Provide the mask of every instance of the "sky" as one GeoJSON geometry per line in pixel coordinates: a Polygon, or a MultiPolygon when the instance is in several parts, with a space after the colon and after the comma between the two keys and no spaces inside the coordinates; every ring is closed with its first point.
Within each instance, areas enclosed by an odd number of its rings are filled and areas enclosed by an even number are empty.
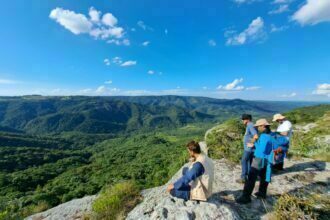
{"type": "Polygon", "coordinates": [[[59,0],[55,1],[39,0],[4,0],[2,4],[0,18],[0,95],[5,96],[38,94],[43,95],[76,95],[99,96],[132,95],[177,95],[204,96],[218,98],[260,100],[330,101],[330,0],[169,0],[165,1],[145,0],[79,0],[59,0]]]}

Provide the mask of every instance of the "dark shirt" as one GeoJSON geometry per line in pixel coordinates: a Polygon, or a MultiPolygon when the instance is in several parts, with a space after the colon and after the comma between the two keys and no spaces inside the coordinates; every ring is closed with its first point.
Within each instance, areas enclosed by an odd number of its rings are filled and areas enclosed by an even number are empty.
{"type": "Polygon", "coordinates": [[[189,183],[194,180],[200,176],[204,174],[205,171],[203,165],[199,162],[197,162],[193,164],[192,168],[187,171],[183,176],[174,183],[174,188],[178,190],[185,190],[189,187],[189,183]]]}

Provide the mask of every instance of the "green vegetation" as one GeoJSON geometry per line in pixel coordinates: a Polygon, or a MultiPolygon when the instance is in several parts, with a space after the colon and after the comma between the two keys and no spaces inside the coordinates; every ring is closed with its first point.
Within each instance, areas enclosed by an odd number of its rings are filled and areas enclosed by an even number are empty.
{"type": "Polygon", "coordinates": [[[330,105],[327,105],[326,104],[322,105],[312,106],[308,107],[298,108],[292,111],[286,113],[285,116],[294,124],[301,124],[312,123],[316,121],[324,115],[325,113],[330,111],[330,105]]]}
{"type": "MultiPolygon", "coordinates": [[[[181,97],[175,96],[145,97],[59,97],[26,96],[22,97],[0,97],[0,219],[18,219],[73,199],[97,193],[105,186],[119,187],[105,190],[100,203],[109,204],[111,211],[94,208],[101,213],[105,212],[113,216],[125,213],[129,205],[123,209],[111,209],[125,203],[128,198],[113,193],[113,189],[131,189],[133,196],[134,189],[153,187],[165,183],[186,161],[187,156],[184,146],[189,139],[201,140],[209,127],[230,118],[236,118],[244,112],[249,112],[255,116],[269,116],[281,109],[289,110],[304,103],[257,102],[238,100],[223,100],[199,97],[181,97]]],[[[208,136],[211,155],[216,158],[225,157],[235,162],[239,160],[242,151],[241,142],[244,129],[239,121],[232,120],[222,125],[208,136]]]]}
{"type": "Polygon", "coordinates": [[[320,160],[326,161],[330,162],[330,105],[324,105],[313,108],[309,107],[295,112],[302,112],[302,116],[297,113],[297,118],[302,117],[299,119],[300,123],[298,126],[299,129],[296,129],[291,141],[290,153],[296,156],[301,156],[314,158],[320,160]],[[306,117],[306,121],[303,116],[311,114],[311,117],[306,117]],[[314,121],[310,121],[310,119],[313,115],[314,121]],[[311,122],[314,124],[305,124],[311,122]],[[306,130],[303,126],[307,127],[306,130]]]}
{"type": "Polygon", "coordinates": [[[329,195],[323,194],[319,194],[307,192],[302,192],[293,195],[287,194],[281,195],[277,201],[274,208],[274,218],[278,220],[288,220],[309,219],[313,219],[326,220],[330,218],[330,200],[329,195]]]}
{"type": "Polygon", "coordinates": [[[222,121],[232,117],[236,117],[242,114],[242,112],[249,112],[255,116],[266,115],[270,115],[280,110],[289,110],[298,105],[297,103],[265,102],[258,102],[238,100],[226,100],[198,97],[158,96],[160,97],[81,97],[77,96],[71,97],[56,97],[27,96],[23,97],[0,97],[0,130],[9,132],[14,131],[40,135],[41,134],[72,132],[77,132],[93,134],[111,134],[115,135],[139,130],[150,131],[156,128],[167,128],[180,127],[189,123],[222,121]]]}
{"type": "Polygon", "coordinates": [[[127,136],[123,136],[102,141],[78,150],[71,149],[61,150],[52,148],[12,147],[1,147],[0,153],[4,156],[1,160],[2,170],[0,174],[0,208],[2,215],[9,219],[22,217],[76,198],[98,193],[105,185],[113,185],[122,181],[131,180],[135,182],[138,188],[145,188],[157,186],[163,184],[186,162],[187,156],[184,145],[189,140],[194,139],[201,140],[207,127],[190,125],[185,127],[172,130],[168,132],[152,132],[127,136]],[[12,159],[18,162],[12,163],[12,159]]]}
{"type": "Polygon", "coordinates": [[[93,203],[93,210],[92,219],[103,219],[107,220],[120,219],[124,219],[127,213],[135,207],[137,203],[141,200],[140,190],[134,182],[121,182],[123,183],[118,183],[111,187],[105,189],[93,203]]]}
{"type": "Polygon", "coordinates": [[[243,151],[243,146],[242,141],[245,129],[241,121],[234,119],[229,120],[222,124],[213,128],[209,133],[206,140],[209,148],[209,153],[211,157],[216,159],[225,158],[235,163],[239,162],[241,158],[243,151]]]}

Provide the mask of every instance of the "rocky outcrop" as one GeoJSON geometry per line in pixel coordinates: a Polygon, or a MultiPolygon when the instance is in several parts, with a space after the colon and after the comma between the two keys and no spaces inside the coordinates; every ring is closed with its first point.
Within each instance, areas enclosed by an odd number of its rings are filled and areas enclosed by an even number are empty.
{"type": "Polygon", "coordinates": [[[269,187],[268,198],[264,200],[260,200],[253,198],[252,203],[247,205],[239,205],[235,203],[235,197],[240,196],[243,186],[234,182],[240,175],[240,166],[233,165],[223,159],[221,160],[215,160],[215,172],[214,193],[208,202],[184,201],[170,196],[166,191],[166,186],[180,176],[180,171],[175,175],[169,183],[163,186],[143,191],[144,201],[128,214],[127,219],[131,220],[144,219],[175,219],[184,220],[197,219],[208,219],[212,220],[219,219],[269,219],[270,214],[277,199],[281,194],[292,192],[300,189],[313,190],[317,189],[320,192],[326,193],[329,191],[330,169],[330,164],[309,159],[291,160],[286,161],[285,166],[285,171],[275,174],[269,187]]]}
{"type": "Polygon", "coordinates": [[[86,197],[79,199],[75,199],[66,203],[64,203],[60,205],[41,213],[35,214],[25,219],[27,220],[74,220],[83,219],[85,214],[91,212],[92,206],[93,201],[95,200],[96,196],[86,196],[86,197]]]}
{"type": "MultiPolygon", "coordinates": [[[[310,159],[304,158],[297,160],[289,160],[285,161],[285,170],[274,175],[268,191],[268,198],[264,200],[252,199],[252,203],[247,205],[239,205],[235,203],[235,197],[239,196],[243,186],[234,181],[240,176],[240,166],[231,164],[226,160],[214,160],[215,168],[215,181],[213,187],[214,194],[208,202],[184,201],[170,196],[166,191],[167,185],[171,183],[181,176],[181,169],[166,185],[142,191],[143,201],[128,214],[127,219],[131,220],[158,219],[176,219],[180,220],[201,219],[208,219],[212,220],[219,219],[268,219],[272,211],[274,205],[279,196],[285,193],[293,192],[298,190],[317,191],[325,194],[329,193],[330,168],[330,164],[325,162],[317,161],[310,159]]],[[[40,220],[44,219],[51,220],[60,220],[83,219],[84,214],[91,211],[91,205],[96,196],[89,196],[81,199],[73,200],[41,213],[28,217],[29,220],[40,220]]]]}

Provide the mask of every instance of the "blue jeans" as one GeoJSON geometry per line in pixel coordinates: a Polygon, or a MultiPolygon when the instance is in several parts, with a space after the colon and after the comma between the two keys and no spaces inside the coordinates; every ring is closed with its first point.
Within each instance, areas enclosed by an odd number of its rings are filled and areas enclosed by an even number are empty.
{"type": "MultiPolygon", "coordinates": [[[[178,189],[172,189],[170,192],[170,194],[174,197],[180,198],[185,200],[186,201],[190,199],[190,192],[191,188],[190,185],[185,185],[183,186],[178,189]]],[[[188,169],[186,166],[182,171],[182,175],[184,175],[188,170],[188,169]]]]}
{"type": "Polygon", "coordinates": [[[250,151],[246,151],[244,150],[243,156],[241,160],[242,170],[241,178],[243,179],[247,179],[245,178],[247,177],[249,173],[251,168],[251,164],[253,159],[254,152],[250,151]]]}

